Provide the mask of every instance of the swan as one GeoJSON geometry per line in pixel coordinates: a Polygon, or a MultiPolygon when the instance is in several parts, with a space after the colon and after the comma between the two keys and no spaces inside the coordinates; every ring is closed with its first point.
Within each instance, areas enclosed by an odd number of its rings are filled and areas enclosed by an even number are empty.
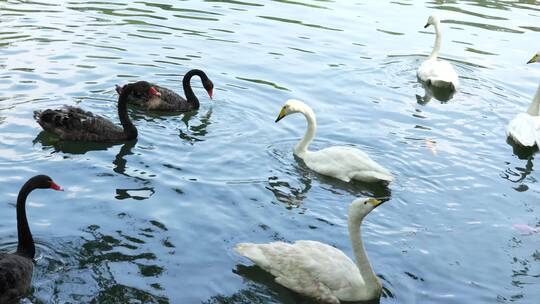
{"type": "Polygon", "coordinates": [[[44,130],[58,135],[62,140],[75,141],[104,142],[112,143],[135,139],[138,134],[136,127],[132,123],[127,112],[127,100],[132,96],[140,96],[144,95],[159,96],[160,94],[154,87],[147,82],[141,81],[124,86],[119,98],[118,103],[118,113],[122,128],[107,119],[76,107],[68,106],[62,109],[38,111],[34,111],[34,117],[38,123],[44,130]]]}
{"type": "Polygon", "coordinates": [[[349,235],[356,261],[356,264],[340,250],[321,242],[305,240],[297,241],[293,244],[281,242],[274,242],[266,244],[240,243],[235,246],[234,250],[239,254],[251,260],[258,266],[274,275],[276,282],[303,295],[311,297],[326,303],[339,303],[339,301],[365,301],[380,298],[382,286],[372,269],[361,240],[360,229],[363,218],[376,207],[380,205],[381,201],[371,198],[360,198],[353,201],[349,208],[348,217],[348,225],[349,235]]]}
{"type": "Polygon", "coordinates": [[[309,151],[308,147],[315,135],[316,129],[316,118],[312,109],[302,101],[289,99],[282,108],[275,122],[279,121],[287,115],[295,113],[302,113],[306,118],[308,125],[307,131],[302,139],[294,148],[294,154],[303,160],[309,168],[321,174],[331,176],[346,182],[348,182],[352,179],[367,182],[375,182],[380,181],[391,182],[393,178],[392,174],[386,169],[374,161],[364,152],[356,148],[345,146],[336,146],[317,151],[309,151]]]}
{"type": "MultiPolygon", "coordinates": [[[[213,83],[202,70],[192,69],[183,77],[183,88],[186,99],[185,99],[170,89],[155,85],[154,86],[161,95],[159,96],[150,96],[146,95],[142,96],[132,96],[128,101],[128,103],[137,105],[147,110],[158,111],[173,111],[186,112],[198,109],[200,105],[198,100],[193,91],[190,83],[192,76],[200,76],[203,86],[212,100],[213,94],[213,83]]],[[[125,86],[123,87],[116,85],[116,90],[119,95],[125,86]]]]}
{"type": "Polygon", "coordinates": [[[530,147],[537,145],[540,147],[540,117],[538,116],[539,112],[540,98],[540,86],[539,84],[535,95],[526,113],[519,113],[509,122],[507,129],[507,136],[513,139],[517,143],[523,146],[530,147]]]}
{"type": "MultiPolygon", "coordinates": [[[[517,143],[523,146],[530,147],[537,145],[540,147],[540,119],[539,115],[540,95],[540,86],[539,84],[535,95],[526,113],[519,113],[511,120],[507,127],[507,136],[513,139],[517,143]]],[[[540,53],[538,51],[528,63],[538,62],[540,53]]]]}
{"type": "Polygon", "coordinates": [[[540,58],[540,51],[538,51],[537,54],[536,54],[526,63],[528,64],[532,63],[539,62],[540,58]]]}
{"type": "Polygon", "coordinates": [[[35,246],[26,216],[25,206],[27,197],[34,189],[53,189],[59,191],[64,190],[49,177],[45,175],[38,175],[29,179],[21,188],[18,195],[16,208],[17,220],[18,244],[16,252],[12,254],[0,254],[0,303],[16,303],[17,300],[25,295],[31,286],[31,282],[33,269],[33,259],[35,255],[35,246]]]}
{"type": "Polygon", "coordinates": [[[436,34],[435,44],[431,54],[427,60],[423,62],[417,71],[417,78],[431,87],[432,86],[436,88],[450,88],[453,90],[457,90],[459,83],[458,75],[450,63],[446,61],[438,60],[438,57],[441,45],[441,37],[440,22],[437,16],[431,15],[428,19],[427,24],[423,27],[426,28],[430,25],[434,26],[436,34]]]}

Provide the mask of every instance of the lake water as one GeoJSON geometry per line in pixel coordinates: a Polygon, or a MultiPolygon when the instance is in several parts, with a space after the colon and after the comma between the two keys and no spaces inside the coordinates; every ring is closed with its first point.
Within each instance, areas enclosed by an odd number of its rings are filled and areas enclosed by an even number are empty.
{"type": "Polygon", "coordinates": [[[271,282],[272,278],[232,251],[236,242],[311,239],[331,244],[352,256],[347,230],[347,207],[356,196],[388,197],[389,201],[365,218],[363,237],[372,264],[385,288],[381,303],[540,303],[540,234],[527,234],[512,227],[517,224],[540,227],[539,178],[534,151],[518,150],[506,142],[505,127],[514,114],[525,111],[540,81],[540,65],[525,64],[540,48],[540,5],[534,1],[310,1],[306,0],[244,1],[94,1],[45,2],[0,0],[0,189],[4,195],[0,205],[0,251],[13,251],[16,247],[15,199],[24,180],[38,173],[49,174],[67,192],[37,191],[30,196],[27,209],[38,250],[32,290],[25,303],[292,303],[309,301],[271,282]],[[181,77],[191,68],[204,69],[215,84],[214,101],[209,100],[198,79],[192,80],[202,108],[190,114],[162,116],[130,108],[130,114],[139,130],[138,141],[112,146],[63,143],[42,131],[31,115],[34,110],[74,104],[117,121],[115,84],[144,79],[181,91],[181,77]],[[358,183],[344,183],[313,173],[293,157],[292,148],[305,131],[305,121],[299,114],[273,123],[287,98],[301,98],[316,111],[319,126],[313,149],[346,143],[362,149],[397,175],[389,188],[358,183]],[[433,28],[423,29],[428,16],[434,12],[443,20],[442,58],[451,61],[461,77],[461,90],[448,102],[418,103],[416,95],[424,95],[414,71],[433,49],[433,28]]]}

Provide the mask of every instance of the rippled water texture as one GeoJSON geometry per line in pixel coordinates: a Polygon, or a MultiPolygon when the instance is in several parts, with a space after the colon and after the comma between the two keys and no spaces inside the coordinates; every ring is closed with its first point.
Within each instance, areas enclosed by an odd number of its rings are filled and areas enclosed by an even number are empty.
{"type": "Polygon", "coordinates": [[[30,196],[28,214],[39,250],[32,290],[25,303],[177,303],[291,303],[308,301],[271,282],[272,278],[232,251],[236,242],[311,239],[332,244],[352,257],[346,226],[346,210],[355,196],[387,196],[391,199],[367,218],[363,232],[367,252],[386,292],[380,303],[536,303],[540,297],[540,234],[529,234],[512,227],[540,227],[538,174],[534,152],[516,149],[505,141],[505,125],[515,114],[526,110],[540,80],[540,65],[524,65],[540,47],[540,5],[534,1],[314,1],[302,0],[252,1],[164,1],[158,2],[128,1],[102,2],[80,1],[71,2],[0,1],[0,189],[4,195],[0,205],[0,251],[16,249],[15,199],[21,184],[29,177],[38,173],[50,174],[67,192],[37,191],[30,196]],[[180,78],[192,67],[205,70],[216,86],[214,102],[209,100],[198,79],[192,82],[203,106],[191,114],[161,116],[130,108],[130,115],[139,129],[138,141],[112,146],[62,143],[43,133],[32,117],[33,110],[74,104],[117,121],[115,85],[143,78],[180,91],[180,78]],[[314,148],[347,143],[362,149],[398,176],[389,189],[357,183],[347,184],[313,173],[292,156],[292,148],[306,128],[300,114],[273,123],[284,100],[294,97],[304,100],[317,112],[319,127],[314,148]],[[461,91],[448,102],[416,102],[425,93],[416,80],[415,70],[430,52],[434,41],[433,28],[422,28],[432,12],[443,18],[443,58],[452,62],[461,77],[461,91]]]}

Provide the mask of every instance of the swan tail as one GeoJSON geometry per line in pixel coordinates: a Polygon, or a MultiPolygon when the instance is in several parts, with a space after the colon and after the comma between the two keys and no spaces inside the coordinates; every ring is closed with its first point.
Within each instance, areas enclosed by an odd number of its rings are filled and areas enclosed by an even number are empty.
{"type": "Polygon", "coordinates": [[[123,88],[124,87],[117,84],[115,84],[115,88],[116,92],[120,95],[122,91],[123,88]]]}

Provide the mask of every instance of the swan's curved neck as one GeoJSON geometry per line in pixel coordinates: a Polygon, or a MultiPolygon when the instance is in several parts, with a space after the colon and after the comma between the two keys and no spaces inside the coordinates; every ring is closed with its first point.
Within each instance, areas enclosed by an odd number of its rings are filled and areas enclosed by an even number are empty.
{"type": "Polygon", "coordinates": [[[190,105],[191,104],[194,108],[199,108],[199,101],[192,89],[190,82],[192,77],[194,76],[198,76],[203,80],[208,77],[206,75],[203,71],[197,69],[193,69],[186,73],[183,79],[183,88],[186,99],[190,105]]]}
{"type": "Polygon", "coordinates": [[[540,85],[539,85],[536,92],[535,96],[529,107],[527,111],[528,114],[532,116],[538,116],[539,112],[540,98],[540,85]]]}
{"type": "Polygon", "coordinates": [[[33,259],[35,255],[35,247],[33,238],[27,220],[25,206],[27,197],[31,191],[36,188],[28,181],[23,186],[19,192],[17,200],[16,213],[17,211],[17,221],[18,241],[17,254],[23,256],[33,259]]]}
{"type": "Polygon", "coordinates": [[[436,59],[438,56],[440,51],[441,43],[441,39],[440,22],[436,22],[434,23],[435,33],[436,35],[434,47],[431,54],[429,58],[432,59],[436,59]]]}
{"type": "Polygon", "coordinates": [[[131,90],[129,89],[124,89],[119,97],[118,104],[118,113],[121,124],[124,130],[124,134],[126,135],[126,139],[129,140],[137,138],[138,132],[136,128],[131,121],[128,114],[127,107],[127,97],[131,90]]]}
{"type": "Polygon", "coordinates": [[[294,154],[301,157],[308,152],[308,147],[315,135],[317,126],[316,121],[316,117],[314,113],[311,109],[306,107],[298,111],[303,114],[307,121],[307,128],[306,132],[300,142],[296,145],[294,150],[294,154]]]}
{"type": "Polygon", "coordinates": [[[363,244],[361,240],[361,224],[365,215],[357,214],[353,215],[349,214],[348,225],[350,240],[352,244],[353,250],[355,256],[356,264],[363,279],[364,279],[366,287],[364,290],[372,292],[380,293],[382,287],[372,268],[367,255],[364,249],[363,244]]]}

